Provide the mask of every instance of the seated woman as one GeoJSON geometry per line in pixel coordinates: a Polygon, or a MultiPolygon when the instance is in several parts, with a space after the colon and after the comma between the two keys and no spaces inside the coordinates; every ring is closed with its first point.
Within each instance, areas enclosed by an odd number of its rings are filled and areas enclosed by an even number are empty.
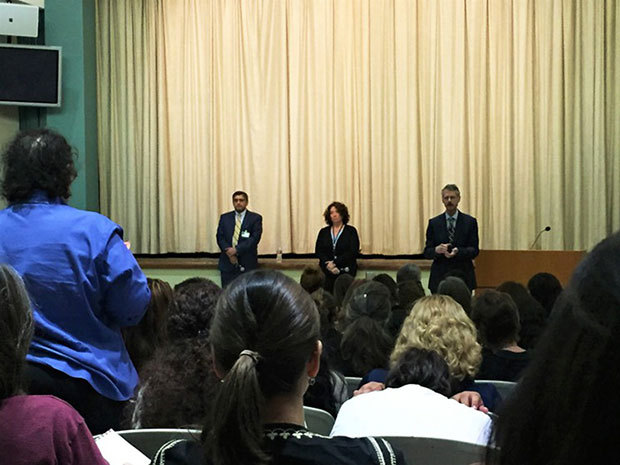
{"type": "Polygon", "coordinates": [[[211,330],[211,341],[216,372],[223,379],[213,404],[212,413],[203,430],[202,444],[196,441],[173,441],[163,446],[154,459],[155,464],[202,464],[227,465],[248,464],[259,465],[268,464],[401,464],[405,461],[385,440],[370,438],[329,438],[312,433],[304,429],[303,394],[319,370],[321,343],[319,339],[319,315],[309,295],[293,280],[275,271],[255,270],[240,277],[228,286],[218,302],[211,330]]]}
{"type": "Polygon", "coordinates": [[[390,371],[386,379],[386,389],[356,396],[342,406],[332,430],[331,436],[342,435],[352,437],[372,435],[383,436],[410,436],[446,439],[486,445],[489,435],[491,423],[490,417],[480,411],[470,408],[447,397],[451,394],[450,372],[446,363],[436,352],[423,349],[413,348],[403,353],[390,371]]]}
{"type": "Polygon", "coordinates": [[[618,463],[619,452],[617,439],[620,435],[620,398],[618,394],[620,387],[620,353],[618,346],[620,333],[620,233],[616,233],[596,246],[577,268],[569,284],[555,304],[548,328],[536,348],[536,355],[524,373],[517,389],[504,405],[495,426],[494,438],[499,450],[489,455],[487,463],[503,465],[542,464],[560,464],[565,465],[618,463]]]}
{"type": "Polygon", "coordinates": [[[26,354],[33,331],[33,318],[29,299],[22,281],[16,273],[7,265],[0,265],[0,455],[0,462],[15,465],[47,464],[104,465],[108,463],[101,455],[83,418],[69,405],[63,401],[51,396],[23,395],[21,383],[26,354]]]}
{"type": "Polygon", "coordinates": [[[333,293],[334,283],[338,275],[345,274],[356,275],[357,267],[357,258],[360,248],[360,242],[356,228],[348,224],[349,220],[349,213],[345,204],[338,202],[332,202],[324,212],[324,218],[327,225],[319,231],[315,246],[315,253],[319,260],[319,264],[325,275],[325,289],[333,293]]]}
{"type": "Polygon", "coordinates": [[[133,411],[130,415],[132,428],[167,428],[201,425],[209,411],[215,388],[218,383],[213,371],[213,364],[210,351],[209,331],[216,303],[222,291],[220,287],[210,280],[202,278],[190,278],[175,286],[174,293],[167,322],[168,344],[159,348],[152,359],[145,365],[137,397],[133,405],[133,411]]]}
{"type": "Polygon", "coordinates": [[[332,359],[334,367],[346,376],[360,377],[374,368],[387,368],[390,354],[394,344],[394,340],[388,329],[391,318],[391,306],[390,293],[387,287],[380,283],[372,281],[362,284],[354,289],[345,307],[345,318],[343,324],[343,330],[339,353],[332,359]]]}
{"type": "MultiPolygon", "coordinates": [[[[486,407],[493,411],[501,400],[495,388],[491,385],[476,385],[473,381],[481,362],[481,348],[477,340],[477,334],[475,326],[458,303],[448,296],[436,294],[429,296],[425,296],[417,301],[403,325],[390,358],[392,364],[396,363],[400,355],[412,347],[436,351],[446,362],[449,366],[452,384],[452,393],[458,393],[464,391],[476,391],[480,393],[486,407]]],[[[372,381],[384,383],[387,374],[387,370],[374,370],[362,379],[362,384],[372,381]]]]}
{"type": "Polygon", "coordinates": [[[492,290],[489,290],[475,299],[471,317],[478,330],[479,339],[483,346],[482,353],[482,363],[476,378],[481,379],[511,381],[517,381],[530,360],[529,352],[522,348],[517,343],[520,326],[518,310],[512,298],[507,294],[492,290]]]}
{"type": "Polygon", "coordinates": [[[529,294],[527,290],[522,284],[512,281],[508,281],[499,285],[495,290],[509,294],[518,308],[520,324],[519,341],[522,348],[529,349],[534,349],[545,327],[545,311],[541,304],[529,294]]]}

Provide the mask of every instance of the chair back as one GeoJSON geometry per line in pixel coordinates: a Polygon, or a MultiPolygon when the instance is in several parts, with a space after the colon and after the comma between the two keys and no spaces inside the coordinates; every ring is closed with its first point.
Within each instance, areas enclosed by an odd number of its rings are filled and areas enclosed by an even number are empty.
{"type": "Polygon", "coordinates": [[[143,429],[125,430],[117,431],[117,433],[145,455],[152,459],[160,448],[166,443],[172,440],[179,439],[196,440],[200,440],[201,430],[183,428],[179,429],[165,428],[159,428],[157,429],[143,429]]]}
{"type": "Polygon", "coordinates": [[[475,380],[475,384],[492,384],[496,388],[500,395],[503,402],[511,395],[515,388],[517,384],[516,382],[505,381],[497,380],[475,380]]]}
{"type": "Polygon", "coordinates": [[[348,399],[353,397],[353,391],[358,389],[360,383],[362,379],[361,377],[345,377],[345,381],[347,386],[348,395],[348,399]]]}
{"type": "Polygon", "coordinates": [[[417,437],[397,437],[383,437],[395,448],[400,450],[404,455],[407,463],[419,465],[460,465],[483,464],[485,461],[486,447],[479,445],[463,442],[444,439],[417,437]]]}
{"type": "Polygon", "coordinates": [[[335,421],[331,414],[321,409],[305,406],[304,407],[304,413],[305,425],[308,431],[322,435],[327,436],[330,434],[335,421]]]}

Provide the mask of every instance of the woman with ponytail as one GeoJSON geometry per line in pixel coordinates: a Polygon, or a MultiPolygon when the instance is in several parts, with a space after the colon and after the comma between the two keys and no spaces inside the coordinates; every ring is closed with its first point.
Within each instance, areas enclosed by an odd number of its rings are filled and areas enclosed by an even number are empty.
{"type": "Polygon", "coordinates": [[[277,272],[258,270],[243,275],[226,288],[217,305],[210,336],[216,374],[222,379],[210,416],[203,430],[202,444],[196,441],[172,441],[161,448],[154,460],[155,464],[261,465],[266,464],[375,464],[386,463],[403,464],[404,460],[385,440],[370,438],[329,438],[309,432],[304,426],[303,394],[318,372],[322,347],[319,337],[319,314],[311,298],[295,281],[277,272]]]}

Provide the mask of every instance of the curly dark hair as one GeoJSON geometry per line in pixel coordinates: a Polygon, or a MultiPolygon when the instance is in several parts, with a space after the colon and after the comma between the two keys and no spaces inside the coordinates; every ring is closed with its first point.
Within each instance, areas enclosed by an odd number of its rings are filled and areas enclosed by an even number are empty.
{"type": "Polygon", "coordinates": [[[217,284],[205,278],[189,278],[175,286],[173,304],[170,308],[167,328],[169,340],[178,340],[199,337],[208,338],[210,328],[216,304],[222,290],[217,284]]]}
{"type": "Polygon", "coordinates": [[[59,197],[66,200],[71,196],[70,186],[77,175],[74,161],[76,153],[61,134],[49,129],[36,129],[21,132],[13,139],[2,155],[2,160],[4,167],[4,177],[2,181],[2,194],[9,203],[23,202],[29,199],[35,190],[44,190],[50,198],[59,197]]]}
{"type": "Polygon", "coordinates": [[[335,201],[328,205],[324,213],[324,218],[327,225],[331,226],[332,224],[330,213],[330,208],[335,207],[337,212],[339,213],[342,218],[343,224],[348,224],[350,218],[349,214],[348,209],[345,204],[335,201]]]}

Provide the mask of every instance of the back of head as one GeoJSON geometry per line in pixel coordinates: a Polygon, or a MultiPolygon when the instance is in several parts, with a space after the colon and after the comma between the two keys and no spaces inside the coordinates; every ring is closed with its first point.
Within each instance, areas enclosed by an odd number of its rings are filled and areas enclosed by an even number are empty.
{"type": "Polygon", "coordinates": [[[17,394],[22,389],[22,373],[33,330],[33,318],[29,298],[22,280],[9,265],[0,265],[0,400],[17,394]]]}
{"type": "Polygon", "coordinates": [[[338,276],[335,281],[333,290],[336,303],[339,307],[342,306],[345,296],[354,279],[351,275],[347,273],[343,273],[338,276]]]}
{"type": "Polygon", "coordinates": [[[449,367],[451,376],[460,382],[467,377],[474,377],[478,370],[481,360],[481,348],[477,340],[476,328],[459,304],[450,297],[436,294],[431,296],[425,296],[417,301],[403,325],[390,359],[392,366],[404,352],[411,348],[418,348],[436,351],[445,360],[449,367]]]}
{"type": "Polygon", "coordinates": [[[449,367],[437,352],[424,349],[412,348],[402,354],[391,369],[386,378],[385,385],[389,388],[397,388],[409,384],[415,384],[425,387],[445,396],[451,395],[451,389],[449,367]]]}
{"type": "Polygon", "coordinates": [[[3,154],[4,176],[2,183],[2,195],[11,203],[27,201],[36,190],[44,191],[48,197],[67,199],[71,196],[70,186],[77,175],[74,164],[74,153],[71,147],[63,136],[49,129],[36,129],[21,132],[13,139],[3,154]]]}
{"type": "Polygon", "coordinates": [[[413,263],[408,263],[401,267],[397,272],[397,277],[396,281],[400,284],[401,282],[408,281],[421,281],[421,270],[419,266],[413,263]]]}
{"type": "Polygon", "coordinates": [[[390,275],[386,273],[380,273],[372,278],[372,280],[380,283],[386,286],[390,293],[392,304],[395,305],[398,303],[398,288],[396,283],[390,275]]]}
{"type": "Polygon", "coordinates": [[[617,394],[620,387],[620,352],[616,349],[620,336],[620,233],[616,233],[596,246],[577,268],[569,285],[558,299],[548,327],[536,350],[536,355],[527,369],[514,394],[504,405],[496,425],[495,437],[501,450],[495,463],[508,464],[552,464],[615,463],[618,459],[618,450],[615,438],[620,437],[620,400],[617,394]]]}
{"type": "Polygon", "coordinates": [[[542,305],[545,310],[545,316],[548,318],[556,300],[562,291],[562,286],[558,279],[553,274],[547,273],[536,273],[528,282],[527,287],[531,295],[542,305]]]}
{"type": "Polygon", "coordinates": [[[168,336],[171,341],[192,338],[200,336],[208,339],[212,319],[216,303],[222,291],[218,285],[206,278],[190,278],[175,286],[173,303],[170,307],[167,328],[168,336]]]}
{"type": "Polygon", "coordinates": [[[480,340],[484,346],[494,350],[499,350],[508,345],[518,341],[518,335],[520,327],[518,310],[510,295],[493,290],[488,290],[481,295],[477,296],[474,302],[471,317],[477,328],[480,340]]]}
{"type": "Polygon", "coordinates": [[[521,327],[519,338],[521,346],[527,349],[534,348],[540,337],[545,325],[544,314],[544,310],[540,304],[529,294],[526,288],[521,284],[510,280],[499,285],[496,290],[509,294],[518,308],[521,327]]]}
{"type": "Polygon", "coordinates": [[[455,301],[459,303],[468,316],[471,312],[471,308],[472,294],[470,290],[463,279],[453,276],[449,276],[441,281],[437,289],[438,294],[446,295],[452,297],[455,301]]]}
{"type": "Polygon", "coordinates": [[[393,345],[393,340],[387,329],[387,325],[391,316],[391,296],[389,290],[382,284],[374,281],[370,281],[362,284],[353,291],[346,307],[345,326],[341,343],[341,355],[344,360],[348,360],[353,372],[344,375],[357,376],[362,376],[374,368],[384,368],[387,364],[388,357],[393,345]]]}
{"type": "Polygon", "coordinates": [[[325,334],[331,328],[333,328],[335,319],[337,315],[337,306],[334,297],[327,291],[321,288],[312,293],[311,296],[319,312],[321,329],[321,334],[325,334]]]}
{"type": "Polygon", "coordinates": [[[420,282],[418,281],[403,281],[398,284],[399,306],[404,309],[408,312],[412,307],[415,302],[420,298],[425,296],[425,292],[420,282]]]}
{"type": "Polygon", "coordinates": [[[325,280],[325,276],[323,272],[319,266],[313,265],[309,265],[304,268],[302,274],[300,278],[300,283],[302,287],[310,294],[319,289],[323,287],[325,280]]]}
{"type": "Polygon", "coordinates": [[[298,283],[280,273],[273,271],[256,270],[242,275],[227,287],[218,302],[211,330],[211,340],[216,368],[224,377],[214,405],[210,430],[205,445],[209,450],[211,458],[216,465],[228,465],[243,463],[262,464],[270,460],[261,449],[263,431],[262,420],[267,400],[277,396],[297,395],[302,399],[304,369],[316,349],[319,335],[319,316],[311,297],[298,283]]]}

